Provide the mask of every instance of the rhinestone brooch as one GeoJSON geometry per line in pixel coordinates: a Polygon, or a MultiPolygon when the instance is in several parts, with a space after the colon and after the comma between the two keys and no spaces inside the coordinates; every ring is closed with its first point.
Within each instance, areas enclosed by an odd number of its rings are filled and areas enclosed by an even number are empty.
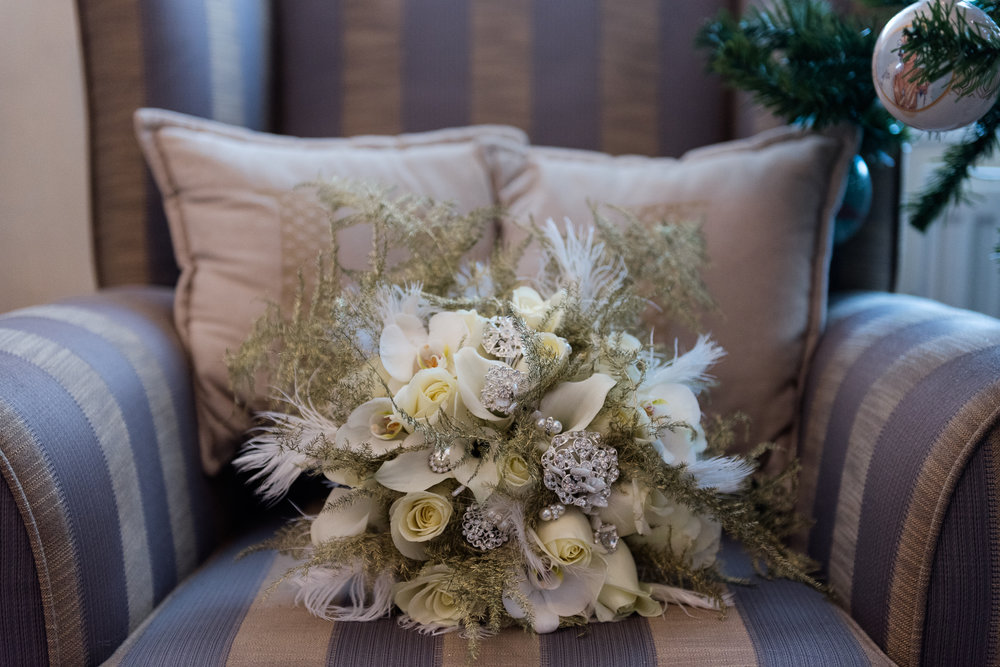
{"type": "Polygon", "coordinates": [[[589,515],[595,508],[606,507],[612,484],[619,476],[617,452],[613,447],[602,444],[600,433],[585,431],[573,431],[553,437],[550,446],[541,457],[544,473],[543,479],[545,486],[555,493],[563,504],[576,506],[589,515]]]}
{"type": "Polygon", "coordinates": [[[513,413],[517,406],[519,385],[524,383],[526,375],[522,372],[506,366],[492,364],[485,377],[485,383],[480,393],[480,399],[486,409],[495,414],[506,417],[513,413]]]}

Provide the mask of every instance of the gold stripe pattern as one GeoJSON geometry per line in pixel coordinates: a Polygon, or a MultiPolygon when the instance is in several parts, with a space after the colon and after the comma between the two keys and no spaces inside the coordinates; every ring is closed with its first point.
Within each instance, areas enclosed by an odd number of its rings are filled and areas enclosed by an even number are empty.
{"type": "Polygon", "coordinates": [[[77,564],[71,547],[69,522],[64,504],[59,496],[56,483],[27,427],[17,414],[0,401],[0,423],[4,424],[3,436],[9,447],[6,454],[0,451],[0,472],[14,497],[25,523],[34,558],[45,618],[49,664],[84,664],[87,656],[82,623],[81,595],[78,587],[77,564]],[[44,545],[62,545],[58,548],[46,549],[44,545]]]}
{"type": "Polygon", "coordinates": [[[757,664],[756,652],[742,618],[736,609],[729,609],[724,618],[720,620],[719,612],[701,609],[682,609],[675,605],[670,605],[662,616],[646,618],[656,652],[658,664],[671,665],[750,665],[757,664]]]}
{"type": "MultiPolygon", "coordinates": [[[[812,515],[821,462],[832,409],[844,380],[860,356],[879,340],[897,330],[939,317],[933,309],[908,309],[902,313],[894,311],[875,318],[851,332],[849,341],[840,347],[823,372],[819,387],[809,407],[808,424],[800,453],[801,467],[798,510],[806,516],[812,515]]],[[[884,299],[876,297],[855,300],[837,310],[836,315],[839,320],[871,308],[878,308],[884,299]]],[[[806,542],[800,542],[799,546],[804,547],[806,542]]]]}
{"type": "Polygon", "coordinates": [[[93,333],[107,340],[126,358],[138,377],[145,393],[145,401],[150,410],[156,435],[159,461],[164,476],[167,507],[173,539],[177,579],[182,579],[197,566],[197,549],[194,528],[191,518],[190,493],[185,462],[178,445],[180,439],[178,412],[169,391],[157,391],[156,388],[168,387],[169,383],[159,365],[145,351],[145,345],[136,333],[106,317],[83,308],[63,305],[45,305],[20,311],[27,316],[38,317],[68,323],[93,333]]]}
{"type": "Polygon", "coordinates": [[[895,409],[917,385],[938,368],[961,354],[977,350],[984,344],[991,344],[978,331],[960,333],[952,332],[925,340],[899,357],[871,387],[861,403],[852,425],[842,481],[838,497],[829,568],[830,583],[840,596],[845,607],[850,608],[857,541],[867,474],[879,434],[895,409]]]}
{"type": "Polygon", "coordinates": [[[146,218],[146,175],[143,159],[132,131],[132,112],[144,104],[145,92],[140,30],[140,2],[80,2],[79,7],[86,57],[91,153],[94,157],[91,161],[92,203],[98,285],[103,286],[150,282],[150,269],[147,248],[147,226],[139,223],[146,218]]]}
{"type": "MultiPolygon", "coordinates": [[[[470,9],[471,17],[471,99],[470,110],[472,124],[501,124],[512,125],[530,133],[532,109],[532,33],[530,0],[508,0],[502,3],[491,0],[472,0],[470,9]]],[[[545,36],[534,36],[541,40],[545,36]]]]}
{"type": "Polygon", "coordinates": [[[603,151],[613,154],[635,154],[656,155],[659,149],[658,94],[659,64],[659,3],[655,0],[602,0],[600,25],[602,33],[600,55],[600,113],[602,144],[603,151]]]}
{"type": "Polygon", "coordinates": [[[956,486],[968,460],[987,432],[993,428],[1000,413],[993,394],[985,393],[978,396],[954,416],[935,442],[916,479],[893,564],[893,570],[889,592],[886,650],[889,655],[907,657],[906,663],[919,665],[926,604],[938,536],[956,486]]]}
{"type": "Polygon", "coordinates": [[[402,93],[402,71],[401,58],[403,0],[345,0],[342,5],[343,35],[343,56],[342,123],[341,134],[348,136],[360,134],[396,134],[402,131],[401,105],[402,93]]]}
{"type": "Polygon", "coordinates": [[[294,591],[289,584],[274,585],[297,561],[287,555],[276,555],[268,572],[263,578],[259,589],[236,634],[226,661],[228,665],[266,664],[281,665],[324,665],[336,623],[313,616],[303,607],[294,605],[294,591]]]}

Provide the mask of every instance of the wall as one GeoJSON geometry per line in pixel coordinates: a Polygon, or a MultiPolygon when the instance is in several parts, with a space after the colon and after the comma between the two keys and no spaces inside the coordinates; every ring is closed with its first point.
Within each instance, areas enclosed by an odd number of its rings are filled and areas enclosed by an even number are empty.
{"type": "Polygon", "coordinates": [[[87,177],[86,128],[82,69],[74,3],[67,0],[0,0],[0,311],[93,291],[96,287],[92,265],[87,177]]]}

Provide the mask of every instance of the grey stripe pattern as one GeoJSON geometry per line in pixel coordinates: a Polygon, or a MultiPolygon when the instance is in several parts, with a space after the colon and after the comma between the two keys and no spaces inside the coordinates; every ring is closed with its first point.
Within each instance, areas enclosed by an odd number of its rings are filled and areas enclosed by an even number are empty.
{"type": "MultiPolygon", "coordinates": [[[[135,332],[83,307],[60,305],[50,305],[21,310],[19,315],[45,318],[72,324],[105,338],[126,358],[139,377],[153,419],[159,463],[166,482],[164,486],[175,555],[176,577],[181,578],[193,569],[197,560],[197,545],[191,518],[193,511],[190,502],[192,491],[188,484],[186,465],[183,454],[177,446],[180,441],[178,411],[167,388],[170,386],[158,364],[149,363],[147,350],[135,332]]],[[[158,498],[148,502],[159,502],[158,498]]]]}
{"type": "MultiPolygon", "coordinates": [[[[128,442],[129,436],[123,416],[111,392],[97,373],[78,357],[62,347],[43,338],[0,326],[0,350],[28,360],[58,380],[78,404],[94,430],[111,476],[113,494],[118,513],[121,536],[146,536],[146,527],[136,465],[129,449],[121,447],[119,443],[128,442]]],[[[122,539],[122,545],[125,561],[125,577],[130,628],[134,628],[153,608],[152,569],[145,539],[122,539]]]]}

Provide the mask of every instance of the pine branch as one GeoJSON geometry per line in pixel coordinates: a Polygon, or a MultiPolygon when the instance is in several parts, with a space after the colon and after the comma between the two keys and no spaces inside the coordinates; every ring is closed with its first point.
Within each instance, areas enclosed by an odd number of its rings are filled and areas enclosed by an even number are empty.
{"type": "MultiPolygon", "coordinates": [[[[997,66],[1000,61],[1000,38],[994,33],[978,31],[975,25],[956,15],[955,0],[938,0],[927,5],[927,12],[917,13],[909,27],[904,30],[905,56],[913,57],[920,66],[914,69],[913,83],[929,83],[948,76],[952,76],[952,86],[960,95],[981,94],[990,94],[997,77],[997,66]]],[[[992,14],[1000,14],[1000,2],[990,2],[992,14]]]]}
{"type": "Polygon", "coordinates": [[[768,9],[750,8],[740,21],[725,12],[701,29],[695,44],[709,51],[708,68],[736,88],[750,92],[754,100],[785,121],[820,129],[846,122],[862,127],[873,150],[884,150],[900,143],[903,137],[899,125],[879,104],[871,79],[871,57],[877,35],[854,21],[842,18],[821,0],[781,0],[768,9]]]}
{"type": "Polygon", "coordinates": [[[1000,145],[1000,138],[996,135],[1000,129],[1000,101],[975,124],[969,132],[968,137],[964,142],[951,146],[944,154],[943,163],[935,172],[928,185],[917,200],[906,207],[910,215],[909,221],[912,226],[923,231],[939,216],[949,204],[968,201],[966,186],[971,170],[976,163],[992,155],[1000,145]]]}

